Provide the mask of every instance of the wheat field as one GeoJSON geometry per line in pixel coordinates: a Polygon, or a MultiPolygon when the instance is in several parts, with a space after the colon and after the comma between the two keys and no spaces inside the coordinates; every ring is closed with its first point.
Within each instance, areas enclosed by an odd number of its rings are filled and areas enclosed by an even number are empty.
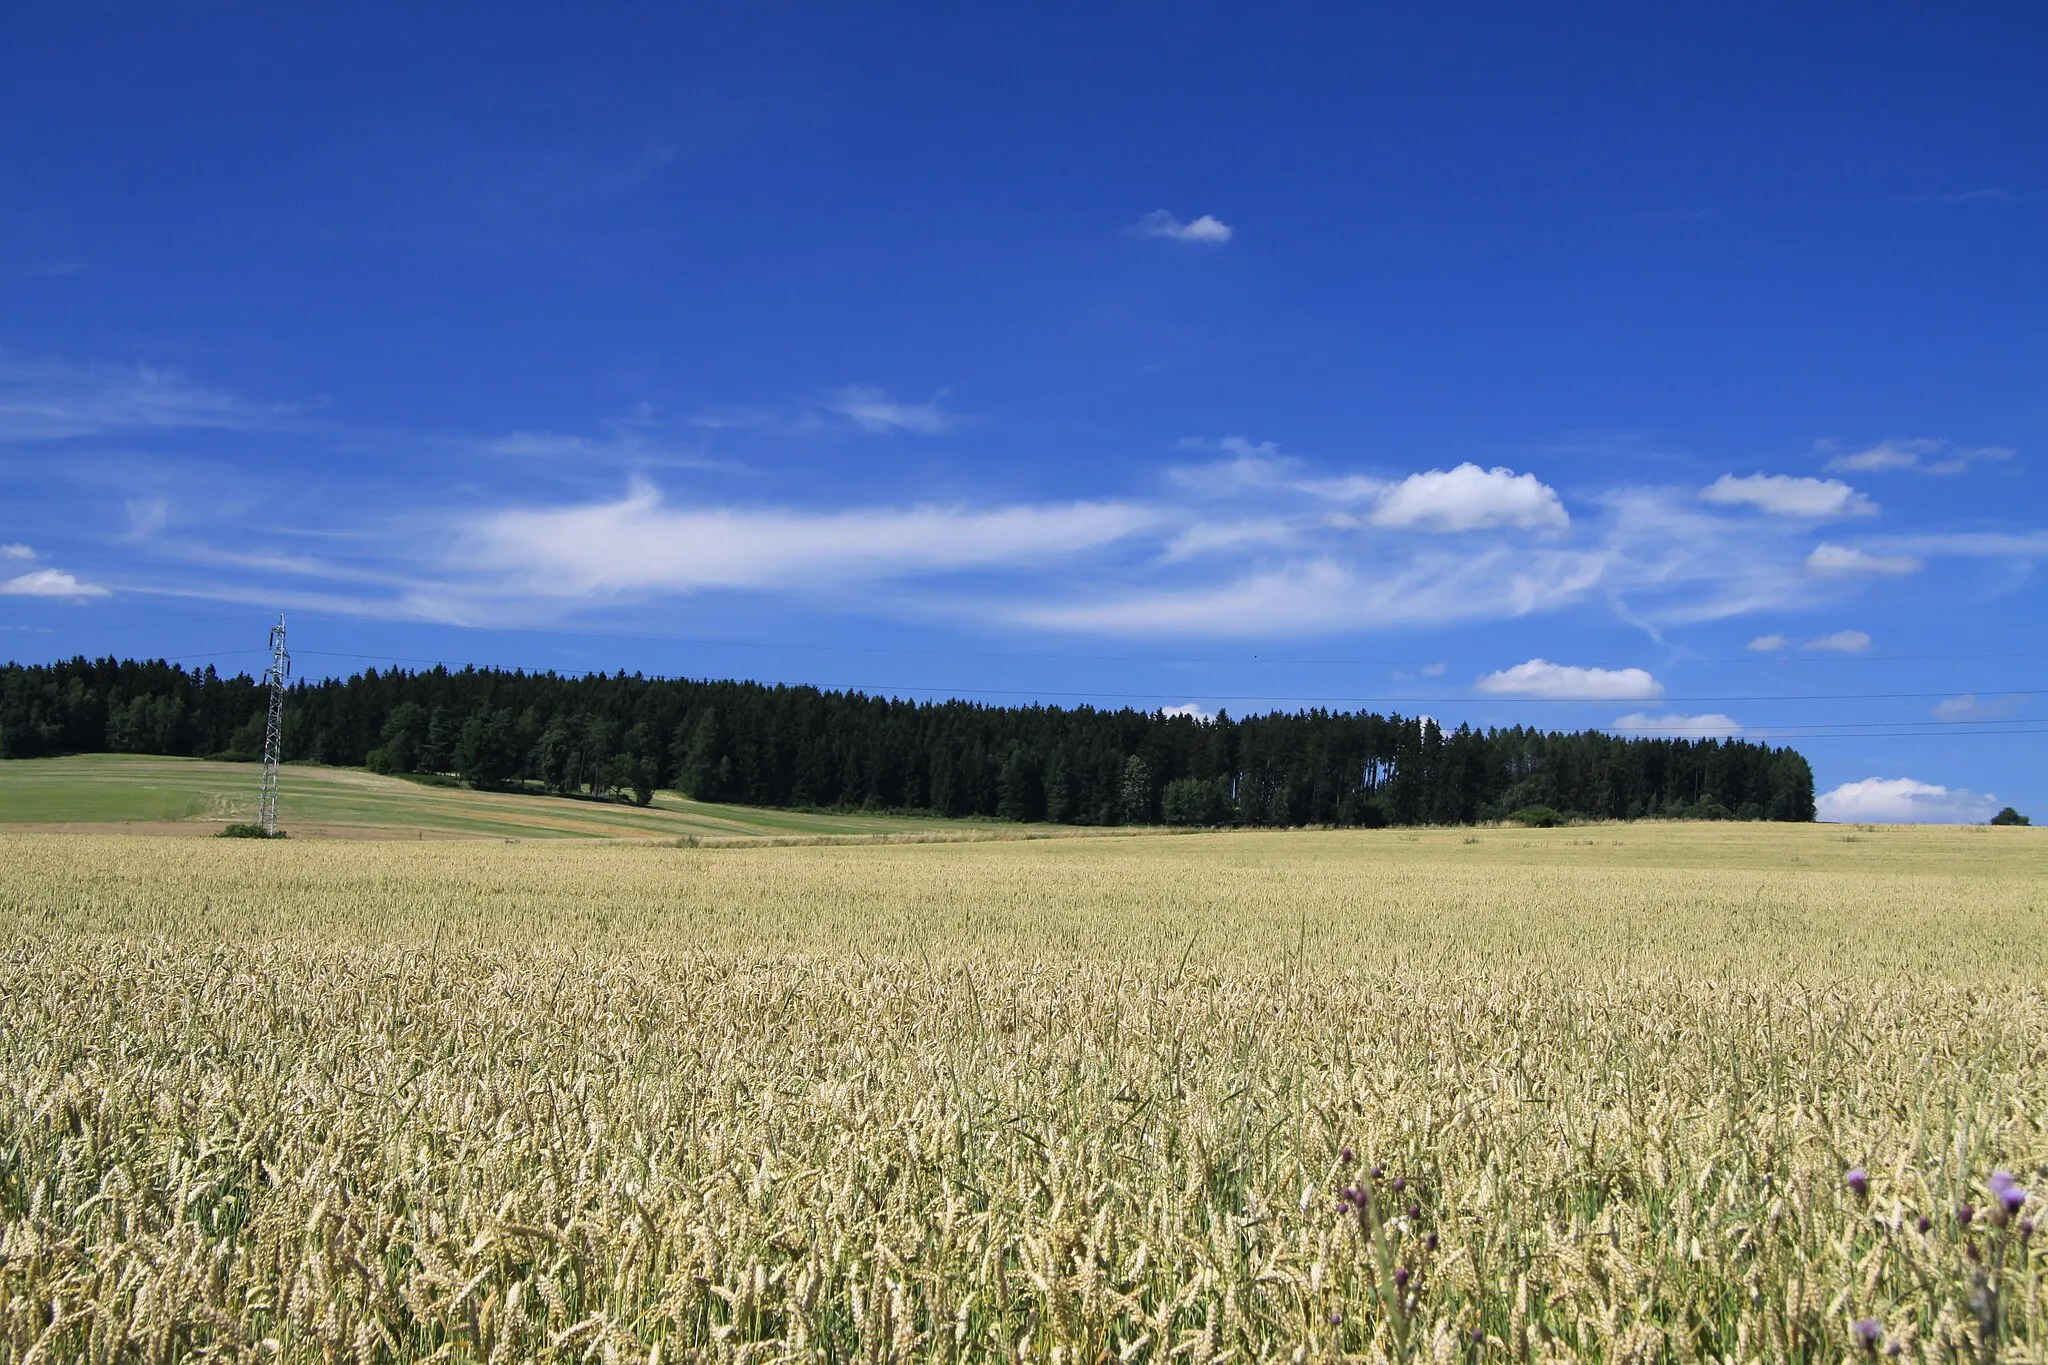
{"type": "Polygon", "coordinates": [[[184,841],[0,834],[0,1360],[1326,1360],[2041,1360],[2048,1347],[2042,1188],[2048,1188],[2048,842],[2039,831],[1633,825],[1582,829],[1245,834],[911,846],[731,848],[184,841]]]}

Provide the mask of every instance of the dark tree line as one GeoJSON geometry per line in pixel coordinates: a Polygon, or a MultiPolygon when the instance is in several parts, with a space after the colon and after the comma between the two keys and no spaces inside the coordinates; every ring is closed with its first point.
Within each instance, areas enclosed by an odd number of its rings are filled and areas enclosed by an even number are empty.
{"type": "MultiPolygon", "coordinates": [[[[294,683],[285,710],[285,757],[394,773],[445,774],[481,787],[521,787],[647,800],[661,787],[702,799],[766,806],[882,809],[1094,824],[1453,824],[1498,819],[1530,806],[1604,819],[1667,816],[1808,821],[1815,816],[1811,767],[1795,750],[1742,741],[1616,737],[1602,732],[1557,733],[1525,728],[1444,731],[1422,718],[1316,710],[1210,721],[1134,711],[910,702],[797,686],[440,668],[294,683]]],[[[78,659],[45,666],[0,665],[0,759],[102,751],[252,759],[260,753],[266,698],[258,681],[156,662],[78,659]]]]}

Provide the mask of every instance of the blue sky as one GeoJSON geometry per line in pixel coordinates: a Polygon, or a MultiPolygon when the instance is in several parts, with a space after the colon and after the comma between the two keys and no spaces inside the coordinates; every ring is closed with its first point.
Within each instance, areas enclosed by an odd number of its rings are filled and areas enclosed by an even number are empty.
{"type": "Polygon", "coordinates": [[[1473,721],[1773,736],[1808,753],[1839,817],[1983,819],[1997,802],[2048,815],[2041,571],[2048,547],[2048,109],[2048,11],[2037,5],[1442,9],[746,5],[557,7],[267,6],[220,4],[42,6],[11,21],[0,63],[0,651],[20,661],[111,651],[259,669],[267,612],[288,611],[300,673],[439,661],[761,678],[930,696],[1243,711],[1329,704],[1473,721]]]}

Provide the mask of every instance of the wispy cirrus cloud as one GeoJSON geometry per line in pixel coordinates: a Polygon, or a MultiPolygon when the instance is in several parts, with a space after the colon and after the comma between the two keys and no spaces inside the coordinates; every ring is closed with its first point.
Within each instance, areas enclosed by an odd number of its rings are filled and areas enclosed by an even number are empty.
{"type": "Polygon", "coordinates": [[[2023,709],[2028,699],[2022,696],[2013,695],[1982,697],[1974,693],[1943,699],[1931,711],[1939,720],[1955,722],[2003,719],[2016,714],[2023,709]]]}
{"type": "Polygon", "coordinates": [[[1858,451],[1841,451],[1838,442],[1824,441],[1818,444],[1819,453],[1830,455],[1826,467],[1830,472],[1874,472],[1907,470],[1936,475],[1960,474],[1974,464],[2007,460],[2016,453],[2013,448],[1996,446],[1966,447],[1944,439],[1912,439],[1908,440],[1887,440],[1858,451]]]}
{"type": "Polygon", "coordinates": [[[1475,690],[1491,695],[1532,697],[1551,700],[1619,700],[1652,699],[1663,696],[1664,688],[1648,671],[1638,668],[1614,669],[1556,664],[1539,657],[1503,670],[1487,674],[1475,681],[1475,690]]]}
{"type": "Polygon", "coordinates": [[[957,571],[1028,567],[1126,540],[1158,523],[1156,512],[1144,506],[1107,502],[1001,506],[978,510],[947,505],[823,510],[671,507],[644,481],[616,501],[563,507],[503,510],[476,517],[464,529],[448,565],[457,575],[509,576],[527,592],[553,598],[690,592],[710,588],[820,588],[849,579],[887,579],[957,571]]]}
{"type": "Polygon", "coordinates": [[[0,354],[0,441],[17,442],[54,440],[132,430],[194,428],[257,429],[280,424],[293,414],[289,407],[253,405],[230,394],[193,385],[174,370],[144,366],[75,365],[56,361],[26,361],[0,354]]]}
{"type": "Polygon", "coordinates": [[[1741,477],[1724,475],[1700,491],[1701,500],[1722,505],[1747,505],[1772,515],[1815,519],[1875,515],[1879,509],[1870,499],[1841,481],[1779,475],[1756,475],[1741,477]]]}
{"type": "Polygon", "coordinates": [[[1868,650],[1871,643],[1870,634],[1859,630],[1845,629],[1805,641],[1801,648],[1810,651],[1824,651],[1848,654],[1858,653],[1868,650]]]}
{"type": "Polygon", "coordinates": [[[903,431],[927,435],[943,434],[954,427],[956,418],[939,408],[936,400],[922,404],[897,401],[880,388],[867,385],[848,385],[828,393],[825,403],[826,409],[850,420],[865,431],[880,433],[903,431]]]}
{"type": "Polygon", "coordinates": [[[1158,239],[1213,246],[1228,243],[1234,236],[1233,228],[1211,215],[1205,214],[1185,223],[1172,213],[1162,209],[1147,214],[1128,230],[1139,238],[1158,239]]]}
{"type": "Polygon", "coordinates": [[[1833,577],[1876,576],[1902,576],[1917,572],[1924,566],[1920,559],[1910,555],[1882,554],[1824,541],[1811,551],[1805,561],[1806,567],[1814,574],[1833,577]]]}

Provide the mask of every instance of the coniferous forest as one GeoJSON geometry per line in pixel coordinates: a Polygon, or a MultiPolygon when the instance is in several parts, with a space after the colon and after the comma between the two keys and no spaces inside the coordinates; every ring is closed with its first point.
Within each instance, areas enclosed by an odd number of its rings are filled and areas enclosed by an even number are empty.
{"type": "MultiPolygon", "coordinates": [[[[1484,822],[1536,807],[1591,818],[1691,817],[1806,821],[1815,818],[1812,769],[1796,750],[1747,741],[1617,737],[1601,732],[1556,733],[1521,727],[1446,731],[1424,718],[1314,710],[1211,720],[1127,710],[910,702],[800,686],[439,668],[293,683],[284,723],[285,759],[443,777],[482,787],[580,793],[644,802],[666,787],[702,800],[785,807],[873,809],[1087,824],[1407,825],[1484,822]]],[[[255,760],[260,757],[266,696],[260,681],[160,662],[78,658],[48,665],[0,665],[0,759],[111,752],[255,760]]]]}

